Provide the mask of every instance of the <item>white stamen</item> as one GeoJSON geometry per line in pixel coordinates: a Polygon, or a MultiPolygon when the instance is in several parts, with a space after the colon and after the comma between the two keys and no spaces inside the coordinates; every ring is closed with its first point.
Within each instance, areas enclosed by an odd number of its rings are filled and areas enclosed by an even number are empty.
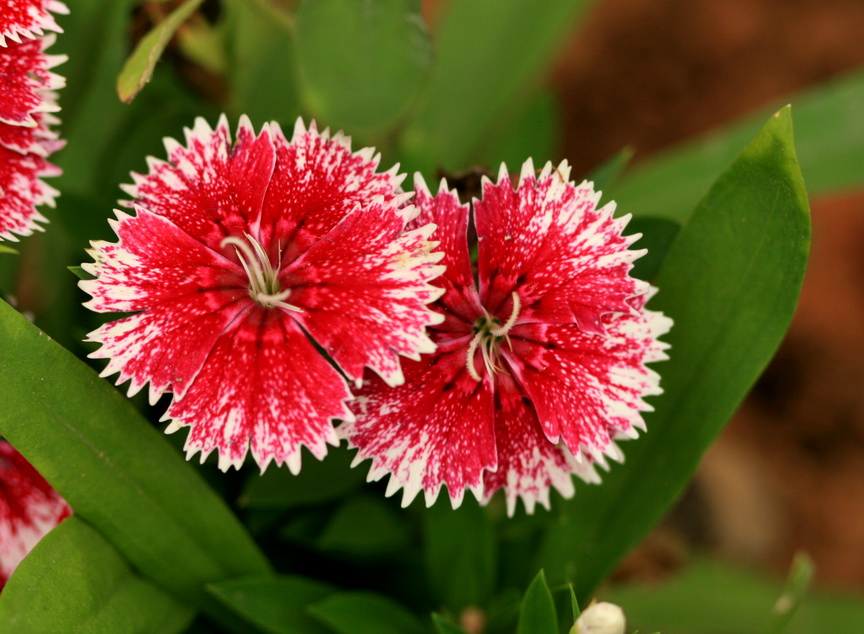
{"type": "Polygon", "coordinates": [[[508,334],[517,321],[520,312],[521,302],[518,293],[514,291],[512,295],[513,306],[510,317],[502,326],[493,327],[493,318],[487,313],[485,317],[479,319],[476,325],[477,331],[469,344],[466,361],[466,368],[470,376],[479,382],[483,379],[474,367],[474,357],[479,347],[487,373],[493,375],[503,370],[501,366],[497,364],[497,338],[504,337],[512,351],[512,345],[508,334]]]}
{"type": "Polygon", "coordinates": [[[252,299],[265,308],[277,307],[291,311],[302,312],[301,308],[283,301],[291,295],[291,289],[279,290],[278,271],[281,267],[281,253],[276,269],[272,265],[268,255],[258,241],[248,234],[244,234],[248,241],[232,236],[223,239],[219,246],[233,245],[241,265],[249,281],[249,292],[252,299]]]}

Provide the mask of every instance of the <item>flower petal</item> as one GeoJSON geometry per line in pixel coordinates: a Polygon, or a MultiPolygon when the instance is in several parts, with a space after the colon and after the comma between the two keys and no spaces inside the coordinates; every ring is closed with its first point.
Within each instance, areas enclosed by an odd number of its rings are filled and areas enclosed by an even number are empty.
{"type": "Polygon", "coordinates": [[[49,70],[66,60],[65,56],[44,54],[45,49],[53,44],[55,38],[50,36],[36,40],[26,40],[19,44],[11,44],[5,48],[0,48],[0,115],[0,121],[13,125],[33,127],[38,124],[32,114],[39,112],[54,112],[59,110],[52,91],[63,87],[65,79],[49,70]]]}
{"type": "Polygon", "coordinates": [[[68,14],[69,10],[65,5],[57,0],[6,0],[0,15],[0,46],[4,47],[9,46],[7,38],[15,42],[21,42],[21,37],[33,39],[43,35],[45,31],[63,32],[54,19],[52,12],[58,14],[68,14]]]}
{"type": "Polygon", "coordinates": [[[327,130],[319,134],[313,121],[307,130],[299,118],[289,143],[277,124],[273,124],[272,128],[277,158],[277,166],[267,192],[261,223],[260,243],[281,245],[283,263],[290,263],[345,218],[356,207],[366,207],[381,197],[387,205],[400,193],[398,188],[404,176],[397,176],[396,169],[376,174],[379,158],[371,147],[352,153],[349,139],[340,133],[331,137],[327,130]]]}
{"type": "Polygon", "coordinates": [[[598,208],[599,195],[587,181],[576,187],[569,180],[569,167],[563,162],[557,169],[547,164],[538,177],[529,158],[523,167],[519,183],[515,191],[503,164],[498,183],[483,182],[483,198],[474,204],[478,237],[482,246],[479,251],[479,277],[483,304],[491,314],[498,314],[517,289],[521,300],[519,322],[574,323],[587,332],[602,333],[601,315],[611,312],[630,312],[626,300],[637,292],[637,282],[628,275],[632,261],[645,252],[627,250],[638,236],[622,237],[621,233],[629,217],[613,219],[614,203],[598,208]]]}
{"type": "Polygon", "coordinates": [[[639,314],[607,315],[602,319],[606,335],[587,333],[573,325],[528,324],[515,327],[511,333],[512,351],[505,349],[504,353],[522,389],[531,401],[547,438],[552,443],[562,442],[575,454],[585,453],[602,462],[604,454],[616,458],[621,455],[612,441],[621,436],[635,437],[637,429],[645,429],[640,412],[651,410],[642,397],[661,393],[658,375],[644,364],[665,358],[663,351],[667,346],[656,339],[669,330],[672,321],[659,313],[643,309],[639,314]]]}
{"type": "Polygon", "coordinates": [[[326,444],[339,445],[331,420],[337,418],[349,420],[353,417],[344,402],[351,396],[341,376],[315,349],[291,318],[278,310],[252,310],[243,314],[230,329],[219,336],[201,371],[181,398],[177,396],[163,418],[175,420],[166,431],[171,432],[183,426],[191,427],[185,446],[188,459],[200,451],[202,463],[214,449],[218,449],[220,469],[240,468],[251,445],[252,455],[263,471],[271,461],[286,463],[294,474],[300,471],[301,449],[305,445],[316,458],[321,459],[327,452],[326,444]]]}
{"type": "Polygon", "coordinates": [[[165,139],[168,162],[148,157],[149,174],[145,175],[133,173],[134,184],[123,186],[124,191],[136,200],[120,202],[126,207],[137,205],[168,219],[189,235],[215,250],[219,250],[224,237],[255,234],[260,217],[262,204],[275,164],[275,152],[268,125],[256,136],[248,117],[241,117],[233,147],[227,119],[223,114],[214,130],[200,117],[192,128],[185,130],[185,146],[172,139],[165,139]]]}
{"type": "Polygon", "coordinates": [[[24,458],[6,440],[0,440],[0,589],[4,586],[9,577],[21,561],[44,535],[71,513],[70,508],[60,496],[24,458]]]}
{"type": "Polygon", "coordinates": [[[339,365],[344,372],[360,384],[364,366],[372,367],[389,385],[399,384],[404,380],[399,362],[399,354],[418,360],[420,353],[433,352],[434,345],[426,334],[426,326],[441,319],[426,306],[442,293],[428,282],[443,273],[443,267],[435,265],[443,255],[432,251],[434,244],[427,240],[434,227],[430,225],[404,233],[405,212],[379,198],[362,208],[358,207],[280,275],[281,287],[291,289],[290,302],[303,310],[294,315],[312,337],[339,365]]]}
{"type": "Polygon", "coordinates": [[[478,498],[482,493],[482,472],[496,463],[495,444],[492,423],[492,394],[490,381],[477,382],[467,374],[465,359],[466,341],[454,341],[434,354],[423,356],[420,362],[403,361],[407,381],[393,389],[371,375],[351,405],[356,417],[355,422],[344,422],[338,429],[339,435],[359,450],[353,464],[372,458],[369,480],[378,480],[389,473],[388,495],[403,488],[403,506],[407,506],[421,490],[425,491],[427,506],[435,501],[442,485],[446,485],[454,507],[461,503],[466,489],[472,490],[478,498]]]}
{"type": "Polygon", "coordinates": [[[501,374],[496,379],[495,438],[498,460],[496,469],[489,469],[484,474],[484,504],[488,501],[498,489],[504,489],[508,516],[514,515],[517,499],[521,498],[528,514],[532,514],[537,503],[549,509],[549,486],[555,487],[563,497],[568,498],[574,494],[572,475],[576,475],[586,482],[599,483],[600,479],[590,458],[584,457],[578,459],[565,447],[551,443],[544,434],[531,403],[507,375],[501,374]]]}
{"type": "Polygon", "coordinates": [[[40,156],[33,153],[22,154],[4,147],[0,147],[0,221],[0,239],[17,241],[15,235],[26,236],[42,229],[38,222],[47,222],[46,218],[36,210],[36,206],[45,205],[53,207],[59,192],[42,181],[42,177],[52,177],[60,174],[60,170],[40,156]]]}

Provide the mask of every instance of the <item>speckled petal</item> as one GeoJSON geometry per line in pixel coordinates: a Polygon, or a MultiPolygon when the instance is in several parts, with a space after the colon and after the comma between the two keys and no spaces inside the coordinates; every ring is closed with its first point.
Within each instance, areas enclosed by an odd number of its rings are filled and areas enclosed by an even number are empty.
{"type": "Polygon", "coordinates": [[[26,40],[19,44],[13,43],[4,48],[0,47],[0,121],[8,124],[35,127],[37,122],[33,115],[38,112],[54,112],[59,110],[52,92],[65,84],[65,79],[49,70],[67,60],[65,56],[45,54],[45,49],[53,44],[55,37],[49,36],[36,40],[26,40]]]}
{"type": "Polygon", "coordinates": [[[475,219],[481,246],[479,250],[479,276],[482,303],[491,314],[498,314],[517,288],[521,301],[519,322],[574,323],[587,332],[603,333],[602,315],[611,312],[630,312],[627,299],[636,293],[636,282],[627,274],[634,260],[645,251],[631,251],[627,248],[640,236],[622,237],[621,233],[630,217],[613,218],[614,203],[598,208],[599,195],[587,181],[576,187],[569,180],[569,167],[564,163],[555,169],[548,163],[538,177],[530,160],[523,165],[519,183],[515,190],[503,164],[497,185],[485,180],[483,187],[483,199],[475,203],[475,219]]]}
{"type": "Polygon", "coordinates": [[[278,244],[282,248],[282,263],[289,263],[308,250],[311,245],[331,230],[356,207],[364,208],[382,197],[385,205],[391,203],[400,193],[398,187],[404,176],[397,175],[396,168],[381,173],[377,172],[379,160],[371,147],[351,153],[350,139],[339,133],[331,137],[327,130],[320,134],[314,122],[307,128],[298,118],[290,143],[285,137],[278,125],[273,124],[272,129],[278,163],[267,192],[261,223],[260,240],[262,244],[278,244]]]}
{"type": "Polygon", "coordinates": [[[23,457],[6,440],[0,440],[0,589],[4,586],[9,577],[23,559],[44,535],[71,513],[70,508],[61,497],[23,457]]]}
{"type": "Polygon", "coordinates": [[[59,176],[60,169],[46,161],[44,157],[33,153],[22,153],[0,146],[0,224],[0,239],[5,240],[17,241],[17,236],[26,236],[43,229],[38,223],[47,221],[45,217],[35,208],[42,205],[54,206],[59,192],[42,181],[41,178],[59,176]]]}
{"type": "Polygon", "coordinates": [[[241,467],[249,449],[263,471],[271,461],[281,464],[286,463],[293,473],[298,473],[301,465],[301,448],[305,447],[319,460],[326,454],[327,445],[339,445],[331,418],[352,419],[351,413],[343,402],[351,396],[341,376],[315,349],[292,319],[279,310],[254,309],[244,313],[233,326],[218,338],[202,369],[182,398],[176,398],[164,416],[174,421],[167,431],[174,431],[184,426],[190,427],[185,447],[188,459],[200,452],[202,462],[214,449],[218,451],[220,468],[241,467]]]}
{"type": "Polygon", "coordinates": [[[350,446],[359,448],[354,465],[368,458],[373,459],[368,480],[378,480],[390,473],[388,496],[403,488],[403,506],[407,506],[421,490],[425,492],[426,501],[430,506],[437,497],[442,485],[446,486],[454,508],[461,503],[466,489],[471,490],[478,498],[482,493],[482,472],[495,464],[495,442],[492,424],[492,393],[490,381],[478,382],[468,375],[465,362],[466,340],[454,340],[443,346],[433,355],[423,355],[421,362],[405,361],[406,384],[392,389],[376,377],[370,377],[351,404],[356,416],[356,421],[343,423],[338,429],[340,436],[347,439],[350,446]]]}
{"type": "Polygon", "coordinates": [[[291,289],[290,302],[302,310],[294,315],[312,337],[339,365],[348,376],[360,383],[364,366],[370,367],[392,386],[404,381],[399,361],[399,354],[417,360],[420,353],[433,352],[434,345],[426,334],[426,326],[440,321],[440,317],[426,306],[440,295],[441,291],[428,283],[442,273],[443,267],[437,265],[443,254],[432,251],[436,243],[427,240],[435,227],[431,225],[403,233],[408,209],[395,208],[396,201],[388,204],[379,198],[362,208],[357,207],[280,275],[281,288],[291,289]]]}
{"type": "Polygon", "coordinates": [[[504,490],[508,515],[514,515],[517,500],[521,498],[527,513],[531,514],[538,503],[547,509],[550,505],[550,488],[554,487],[563,497],[570,498],[574,492],[572,476],[576,475],[586,482],[596,483],[600,481],[595,465],[589,457],[578,459],[565,447],[549,442],[542,430],[533,407],[510,377],[504,374],[496,377],[495,436],[498,460],[496,469],[487,470],[484,475],[484,504],[500,489],[504,490]]]}
{"type": "Polygon", "coordinates": [[[227,119],[223,114],[214,130],[203,118],[197,119],[193,128],[185,130],[185,146],[172,139],[165,139],[168,162],[148,157],[149,174],[144,175],[133,173],[134,184],[122,187],[134,200],[120,202],[125,206],[138,205],[155,214],[166,217],[188,234],[215,250],[219,250],[223,239],[228,236],[242,237],[246,234],[256,235],[263,200],[275,166],[275,150],[267,124],[257,136],[247,117],[241,117],[233,147],[227,119]]]}
{"type": "Polygon", "coordinates": [[[56,0],[4,0],[3,6],[0,12],[0,47],[6,47],[22,41],[21,37],[32,39],[42,36],[46,31],[63,32],[56,22],[52,14],[66,14],[70,11],[63,3],[56,0]]]}
{"type": "Polygon", "coordinates": [[[644,429],[641,412],[651,410],[643,397],[661,393],[658,375],[644,364],[666,358],[664,350],[667,346],[656,339],[669,330],[672,321],[659,313],[642,309],[636,314],[603,316],[606,335],[586,333],[573,325],[550,325],[536,324],[516,326],[511,333],[512,351],[504,351],[523,391],[532,402],[548,440],[553,443],[561,442],[575,454],[585,453],[602,462],[604,454],[617,459],[619,451],[612,441],[618,437],[635,437],[638,429],[644,429]]]}

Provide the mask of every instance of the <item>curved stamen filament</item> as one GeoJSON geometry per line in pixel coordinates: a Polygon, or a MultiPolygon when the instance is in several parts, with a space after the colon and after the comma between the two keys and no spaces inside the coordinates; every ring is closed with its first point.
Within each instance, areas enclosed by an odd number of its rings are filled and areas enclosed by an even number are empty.
{"type": "Polygon", "coordinates": [[[479,348],[487,373],[492,376],[503,369],[497,362],[497,339],[504,337],[511,346],[508,333],[516,323],[520,312],[521,302],[518,293],[514,291],[512,295],[513,308],[510,316],[503,325],[495,326],[496,321],[487,313],[485,317],[479,318],[475,327],[477,331],[471,340],[467,351],[466,368],[470,376],[478,382],[483,380],[474,365],[474,357],[479,348]]]}
{"type": "Polygon", "coordinates": [[[281,266],[281,256],[276,268],[273,267],[266,252],[257,240],[248,234],[244,234],[247,240],[245,241],[237,237],[231,236],[224,238],[220,244],[221,248],[227,245],[233,246],[243,269],[249,281],[249,287],[250,297],[260,305],[268,308],[277,307],[302,313],[302,309],[284,301],[292,294],[290,289],[280,290],[278,278],[278,270],[281,266]]]}

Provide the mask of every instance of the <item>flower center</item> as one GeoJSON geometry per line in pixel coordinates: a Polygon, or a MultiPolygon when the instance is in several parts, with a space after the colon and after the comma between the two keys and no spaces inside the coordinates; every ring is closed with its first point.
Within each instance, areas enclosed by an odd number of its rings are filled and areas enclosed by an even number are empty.
{"type": "Polygon", "coordinates": [[[468,372],[472,378],[479,382],[482,378],[475,368],[474,360],[475,354],[479,351],[482,357],[487,373],[492,377],[503,369],[498,362],[498,345],[503,338],[510,347],[509,332],[515,324],[519,314],[521,305],[518,293],[514,291],[512,295],[513,306],[511,314],[503,326],[498,319],[486,313],[483,317],[477,319],[473,328],[475,334],[470,343],[467,354],[466,365],[468,372]]]}
{"type": "Polygon", "coordinates": [[[298,312],[303,312],[301,308],[285,302],[291,293],[290,289],[280,290],[278,278],[278,273],[281,266],[281,251],[280,260],[274,269],[266,252],[257,240],[245,233],[246,241],[236,237],[228,237],[222,240],[220,246],[232,245],[249,280],[249,294],[254,301],[265,308],[272,308],[277,307],[298,312]]]}

